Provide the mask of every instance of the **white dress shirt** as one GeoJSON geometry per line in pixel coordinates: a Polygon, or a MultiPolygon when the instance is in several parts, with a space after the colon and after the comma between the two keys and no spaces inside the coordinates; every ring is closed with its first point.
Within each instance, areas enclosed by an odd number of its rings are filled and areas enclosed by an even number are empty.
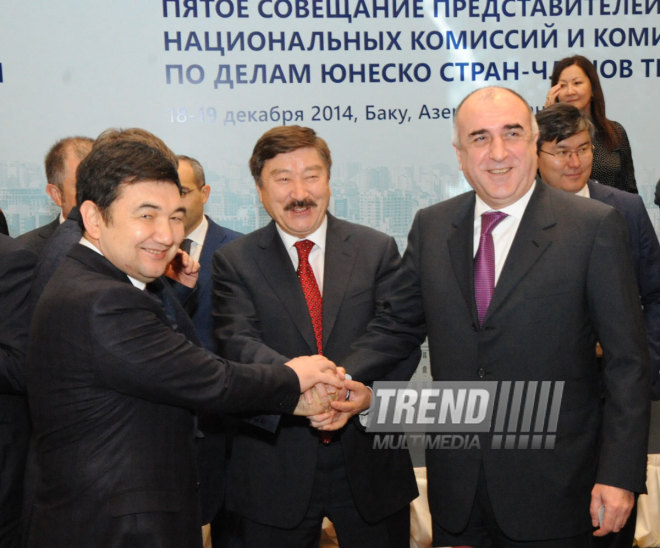
{"type": "Polygon", "coordinates": [[[327,231],[327,214],[317,230],[304,238],[298,238],[282,230],[279,225],[275,225],[279,234],[290,257],[295,270],[297,271],[298,267],[298,253],[294,244],[298,241],[303,240],[311,240],[315,244],[309,255],[309,261],[315,276],[321,295],[323,294],[324,263],[327,231]]]}
{"type": "MultiPolygon", "coordinates": [[[[507,214],[507,217],[502,220],[492,231],[495,254],[495,285],[496,285],[514,239],[524,213],[532,194],[535,188],[536,182],[534,182],[526,193],[514,203],[499,210],[507,214]]],[[[474,215],[474,233],[473,256],[475,256],[479,245],[481,233],[481,215],[486,212],[495,210],[489,207],[477,194],[476,199],[474,215]]]]}
{"type": "Polygon", "coordinates": [[[209,224],[205,215],[203,215],[201,223],[185,238],[191,240],[190,255],[195,261],[199,262],[200,256],[207,232],[209,224]]]}

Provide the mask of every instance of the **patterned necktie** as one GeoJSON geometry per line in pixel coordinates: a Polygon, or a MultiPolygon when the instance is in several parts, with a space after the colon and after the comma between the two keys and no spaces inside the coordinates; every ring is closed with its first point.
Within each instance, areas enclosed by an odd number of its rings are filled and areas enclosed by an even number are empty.
{"type": "Polygon", "coordinates": [[[310,240],[301,240],[294,244],[297,250],[299,262],[298,266],[297,273],[305,298],[314,330],[318,353],[322,355],[322,299],[318,285],[309,261],[309,254],[315,243],[310,240]]]}
{"type": "MultiPolygon", "coordinates": [[[[315,243],[309,240],[301,240],[294,244],[297,250],[299,260],[297,273],[307,304],[314,330],[318,354],[322,354],[322,299],[318,285],[309,261],[309,254],[315,243]]],[[[319,431],[319,439],[324,445],[328,445],[334,438],[334,432],[319,431]]]]}
{"type": "Polygon", "coordinates": [[[191,252],[191,248],[193,240],[187,238],[181,243],[180,248],[181,250],[189,254],[189,256],[191,252]]]}
{"type": "Polygon", "coordinates": [[[474,285],[479,324],[481,325],[488,309],[494,291],[495,279],[495,256],[492,232],[497,225],[508,215],[499,211],[492,211],[481,214],[481,233],[479,245],[474,261],[474,285]]]}

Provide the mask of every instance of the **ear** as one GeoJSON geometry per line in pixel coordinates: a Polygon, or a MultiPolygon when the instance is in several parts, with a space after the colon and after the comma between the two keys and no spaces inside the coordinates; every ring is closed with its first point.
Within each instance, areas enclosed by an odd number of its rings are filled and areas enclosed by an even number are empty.
{"type": "Polygon", "coordinates": [[[101,230],[105,223],[96,204],[90,200],[86,200],[80,205],[79,210],[82,217],[86,232],[92,239],[97,240],[101,237],[101,230]]]}
{"type": "Polygon", "coordinates": [[[456,145],[453,145],[456,155],[459,168],[460,171],[463,171],[462,165],[461,156],[460,152],[456,145]]]}
{"type": "Polygon", "coordinates": [[[205,185],[199,190],[202,194],[203,198],[203,204],[206,204],[209,198],[210,193],[210,189],[211,190],[209,185],[205,185]]]}
{"type": "Polygon", "coordinates": [[[256,187],[258,194],[259,199],[262,204],[263,204],[262,191],[262,186],[258,184],[256,184],[256,187]]]}
{"type": "Polygon", "coordinates": [[[46,187],[46,192],[57,206],[60,207],[62,206],[62,195],[60,190],[55,184],[48,183],[46,187]]]}

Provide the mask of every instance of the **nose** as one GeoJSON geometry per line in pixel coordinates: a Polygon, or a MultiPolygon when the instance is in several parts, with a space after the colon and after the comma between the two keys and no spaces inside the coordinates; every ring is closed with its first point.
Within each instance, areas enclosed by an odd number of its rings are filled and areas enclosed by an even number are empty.
{"type": "Polygon", "coordinates": [[[571,151],[568,156],[567,163],[568,167],[576,168],[580,166],[580,160],[576,151],[571,151]]]}
{"type": "Polygon", "coordinates": [[[307,190],[305,186],[304,182],[302,178],[295,178],[293,181],[290,194],[292,199],[297,201],[305,199],[307,196],[307,190]]]}
{"type": "Polygon", "coordinates": [[[178,239],[183,241],[183,223],[178,223],[180,230],[180,238],[177,236],[175,226],[174,228],[169,218],[163,217],[158,219],[155,225],[153,238],[158,243],[165,246],[170,246],[178,239]]]}
{"type": "Polygon", "coordinates": [[[507,156],[507,151],[503,139],[499,136],[494,136],[491,141],[489,147],[489,156],[492,160],[499,161],[503,160],[507,156]]]}

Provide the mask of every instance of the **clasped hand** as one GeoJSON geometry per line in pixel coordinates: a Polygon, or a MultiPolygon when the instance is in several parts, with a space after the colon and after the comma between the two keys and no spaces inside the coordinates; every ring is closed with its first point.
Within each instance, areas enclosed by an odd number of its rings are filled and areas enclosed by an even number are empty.
{"type": "Polygon", "coordinates": [[[371,390],[362,383],[351,379],[342,367],[337,367],[337,375],[341,382],[341,386],[319,383],[304,392],[301,396],[299,405],[303,406],[309,412],[302,413],[308,416],[311,426],[320,430],[329,431],[339,430],[346,424],[351,417],[369,407],[371,399],[371,390]]]}

